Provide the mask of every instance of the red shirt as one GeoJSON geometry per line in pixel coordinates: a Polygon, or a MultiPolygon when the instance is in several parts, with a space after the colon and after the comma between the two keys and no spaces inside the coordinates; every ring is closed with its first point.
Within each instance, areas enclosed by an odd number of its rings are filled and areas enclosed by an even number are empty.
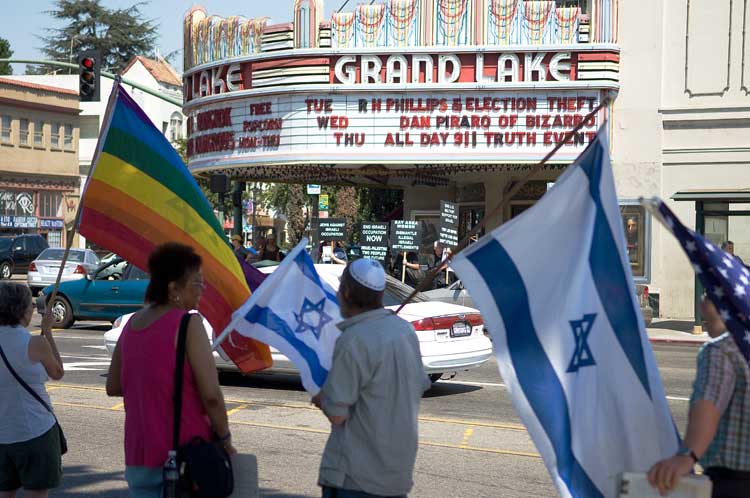
{"type": "MultiPolygon", "coordinates": [[[[184,310],[175,309],[167,312],[146,328],[137,330],[131,327],[132,320],[126,324],[120,340],[121,364],[121,380],[125,410],[125,462],[127,466],[162,467],[167,457],[167,453],[172,447],[174,374],[176,362],[176,337],[184,310]]],[[[207,440],[211,439],[210,423],[203,406],[190,365],[186,358],[184,368],[180,439],[180,445],[186,444],[196,436],[200,436],[207,440]]]]}

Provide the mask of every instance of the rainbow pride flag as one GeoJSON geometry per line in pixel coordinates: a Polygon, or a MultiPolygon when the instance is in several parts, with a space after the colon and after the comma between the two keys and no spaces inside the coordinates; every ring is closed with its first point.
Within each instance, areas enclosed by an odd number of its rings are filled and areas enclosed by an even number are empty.
{"type": "MultiPolygon", "coordinates": [[[[232,313],[250,297],[250,291],[240,266],[207,199],[173,147],[122,87],[117,82],[113,87],[102,132],[100,136],[92,172],[82,195],[79,232],[88,239],[121,256],[138,267],[146,270],[148,257],[155,247],[166,242],[179,242],[193,247],[203,260],[203,271],[206,287],[198,309],[208,319],[215,331],[221,332],[229,324],[232,313]]],[[[269,346],[232,332],[229,340],[222,343],[222,348],[243,373],[270,367],[272,362],[269,346]]]]}

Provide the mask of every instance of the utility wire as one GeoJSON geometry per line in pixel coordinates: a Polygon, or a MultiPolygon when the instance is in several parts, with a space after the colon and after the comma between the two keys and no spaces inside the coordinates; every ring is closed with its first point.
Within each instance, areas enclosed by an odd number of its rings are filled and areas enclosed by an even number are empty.
{"type": "Polygon", "coordinates": [[[340,13],[344,7],[348,4],[349,0],[345,0],[343,4],[341,6],[337,11],[337,13],[340,13]]]}

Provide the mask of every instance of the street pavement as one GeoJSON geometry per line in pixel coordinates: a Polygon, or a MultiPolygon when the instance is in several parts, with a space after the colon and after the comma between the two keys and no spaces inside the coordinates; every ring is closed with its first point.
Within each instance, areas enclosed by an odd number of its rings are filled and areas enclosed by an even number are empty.
{"type": "MultiPolygon", "coordinates": [[[[420,413],[420,443],[412,497],[547,497],[556,495],[541,459],[514,411],[494,359],[481,367],[438,382],[423,398],[420,413]]],[[[103,333],[110,328],[108,322],[77,323],[72,329],[54,331],[67,373],[61,381],[48,384],[53,403],[68,438],[70,451],[64,458],[64,482],[56,496],[126,497],[122,443],[124,416],[122,399],[107,397],[104,388],[109,360],[103,345],[103,333]]],[[[309,402],[309,397],[296,376],[260,374],[245,377],[238,374],[221,374],[221,381],[228,408],[235,446],[242,452],[257,456],[261,497],[314,497],[320,495],[316,482],[318,466],[328,432],[328,422],[309,402]]],[[[698,343],[692,338],[691,342],[653,343],[654,350],[677,427],[684,431],[698,343]]],[[[678,330],[662,329],[658,323],[654,337],[667,330],[677,338],[690,335],[678,330]]],[[[38,330],[39,318],[36,314],[31,329],[38,330]]]]}

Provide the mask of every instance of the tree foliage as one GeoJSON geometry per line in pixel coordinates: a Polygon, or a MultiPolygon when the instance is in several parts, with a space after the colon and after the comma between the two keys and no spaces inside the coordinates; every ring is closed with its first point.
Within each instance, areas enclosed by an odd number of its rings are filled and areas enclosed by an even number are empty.
{"type": "Polygon", "coordinates": [[[56,0],[54,4],[55,9],[45,12],[57,20],[67,22],[62,28],[48,29],[46,36],[39,37],[44,43],[43,52],[50,60],[69,61],[72,55],[84,50],[96,49],[101,51],[103,62],[101,67],[112,72],[120,72],[130,59],[137,55],[152,55],[154,48],[154,44],[157,37],[157,26],[153,20],[144,19],[140,9],[147,2],[138,2],[126,8],[108,8],[102,5],[100,0],[56,0]]]}
{"type": "Polygon", "coordinates": [[[375,188],[358,188],[359,200],[357,214],[358,221],[379,221],[399,207],[403,205],[403,190],[375,188]]]}
{"type": "MultiPolygon", "coordinates": [[[[11,49],[9,41],[5,39],[0,37],[0,59],[12,58],[13,52],[11,49]]],[[[0,75],[12,75],[12,68],[10,63],[4,62],[0,64],[0,75]]]]}
{"type": "Polygon", "coordinates": [[[356,222],[361,221],[357,219],[358,209],[358,195],[357,188],[350,186],[337,188],[331,197],[334,199],[333,210],[335,217],[342,218],[346,221],[347,231],[350,241],[352,238],[352,228],[356,222]]]}
{"type": "Polygon", "coordinates": [[[290,245],[294,246],[303,238],[306,222],[304,214],[305,200],[305,192],[302,185],[298,184],[289,185],[289,196],[286,208],[287,224],[287,231],[289,238],[290,245]]]}
{"type": "MultiPolygon", "coordinates": [[[[350,240],[357,241],[354,232],[357,224],[366,221],[379,221],[403,204],[403,191],[375,188],[324,186],[322,192],[330,195],[330,209],[334,216],[346,219],[350,240]]],[[[300,216],[302,227],[308,221],[304,217],[304,206],[310,206],[313,198],[304,193],[304,186],[280,183],[266,184],[258,203],[266,208],[270,208],[287,216],[288,220],[295,216],[300,216]],[[293,190],[297,188],[302,200],[292,194],[293,190]]],[[[291,227],[290,221],[290,238],[294,231],[291,227]]],[[[295,240],[299,240],[301,233],[300,234],[295,240]]]]}

